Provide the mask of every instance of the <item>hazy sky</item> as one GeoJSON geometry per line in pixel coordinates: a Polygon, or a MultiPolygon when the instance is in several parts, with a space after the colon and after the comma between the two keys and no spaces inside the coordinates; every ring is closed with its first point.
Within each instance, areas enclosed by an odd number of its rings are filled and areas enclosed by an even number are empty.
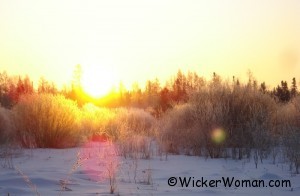
{"type": "Polygon", "coordinates": [[[36,81],[41,76],[60,84],[69,83],[74,67],[78,64],[85,66],[96,66],[115,71],[117,78],[127,84],[136,81],[140,82],[157,77],[163,79],[175,74],[178,69],[196,71],[201,75],[208,77],[215,71],[225,78],[229,78],[233,75],[241,78],[245,77],[249,68],[257,79],[271,85],[279,83],[282,78],[290,82],[294,75],[300,82],[300,1],[296,0],[172,0],[124,0],[120,1],[82,0],[0,0],[0,71],[6,70],[10,74],[27,74],[36,81]]]}

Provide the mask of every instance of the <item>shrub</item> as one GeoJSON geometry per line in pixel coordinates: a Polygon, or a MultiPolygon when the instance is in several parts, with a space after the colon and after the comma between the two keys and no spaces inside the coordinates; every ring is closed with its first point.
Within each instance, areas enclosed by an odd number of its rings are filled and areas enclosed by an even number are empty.
{"type": "Polygon", "coordinates": [[[154,136],[153,129],[153,125],[155,122],[155,118],[144,110],[140,109],[133,108],[129,109],[121,108],[111,110],[114,114],[114,118],[109,120],[104,132],[112,141],[117,141],[119,154],[125,157],[136,158],[138,157],[148,159],[150,158],[151,150],[151,143],[154,136]]]}
{"type": "Polygon", "coordinates": [[[209,87],[195,94],[191,100],[191,104],[193,105],[195,111],[194,114],[195,123],[197,127],[196,131],[199,131],[202,137],[202,141],[197,141],[202,143],[205,148],[206,154],[213,158],[221,156],[222,147],[226,144],[226,141],[224,140],[218,142],[214,142],[213,135],[216,130],[222,130],[222,133],[228,135],[228,130],[227,126],[229,106],[229,100],[231,92],[229,87],[226,85],[222,85],[218,83],[218,84],[209,87]]]}
{"type": "Polygon", "coordinates": [[[152,126],[155,122],[155,118],[148,113],[141,109],[134,109],[136,108],[129,109],[119,108],[112,111],[115,113],[115,117],[109,121],[109,122],[106,127],[105,133],[111,138],[114,140],[123,140],[134,135],[140,135],[153,136],[152,130],[152,126]]]}
{"type": "Polygon", "coordinates": [[[239,88],[235,88],[232,93],[229,103],[228,123],[229,135],[230,139],[229,141],[229,145],[233,150],[233,155],[234,159],[238,155],[239,160],[246,154],[248,158],[250,155],[250,149],[254,148],[259,151],[260,157],[262,160],[262,155],[267,151],[270,146],[271,139],[272,137],[271,133],[273,128],[272,123],[272,119],[276,110],[276,104],[274,100],[268,95],[261,92],[255,89],[249,88],[249,86],[239,88]],[[238,154],[235,154],[237,152],[238,150],[238,154]]]}
{"type": "Polygon", "coordinates": [[[78,125],[79,111],[75,102],[67,99],[61,95],[43,94],[24,95],[13,109],[14,115],[14,123],[16,127],[17,139],[25,147],[40,147],[44,148],[49,147],[58,148],[71,147],[76,145],[79,141],[79,132],[78,125]]]}
{"type": "Polygon", "coordinates": [[[171,110],[162,118],[160,122],[161,130],[158,137],[159,139],[160,148],[162,148],[162,151],[166,151],[170,153],[178,153],[182,150],[186,151],[188,155],[190,150],[196,151],[197,147],[199,150],[202,142],[202,136],[200,132],[196,130],[194,118],[194,109],[191,104],[184,104],[182,105],[177,105],[171,110]]]}
{"type": "Polygon", "coordinates": [[[298,175],[300,172],[300,117],[300,97],[298,96],[290,103],[281,106],[277,116],[280,126],[279,125],[279,130],[283,139],[284,151],[285,155],[290,162],[292,168],[293,165],[295,169],[295,171],[298,175]]]}
{"type": "Polygon", "coordinates": [[[12,142],[12,129],[10,119],[11,121],[11,111],[7,109],[3,108],[0,105],[0,144],[4,144],[10,142],[12,142]]]}
{"type": "Polygon", "coordinates": [[[116,115],[115,112],[109,109],[105,108],[101,108],[89,103],[84,105],[81,110],[81,128],[83,132],[86,137],[92,140],[105,140],[107,135],[105,130],[108,125],[108,123],[114,119],[116,115]]]}
{"type": "Polygon", "coordinates": [[[11,110],[5,109],[0,106],[0,165],[4,168],[13,168],[14,166],[13,161],[13,157],[19,156],[22,152],[18,145],[17,146],[14,140],[14,132],[13,132],[11,120],[12,114],[11,110]]]}
{"type": "Polygon", "coordinates": [[[2,109],[3,110],[1,106],[0,110],[1,108],[0,119],[0,143],[3,143],[4,139],[5,141],[5,137],[4,135],[6,131],[6,125],[4,117],[2,113],[2,109]]]}
{"type": "Polygon", "coordinates": [[[152,139],[146,136],[135,135],[131,135],[133,136],[122,139],[124,140],[119,140],[117,144],[118,144],[118,153],[126,158],[128,157],[134,159],[140,158],[145,159],[150,159],[152,152],[152,139]]]}

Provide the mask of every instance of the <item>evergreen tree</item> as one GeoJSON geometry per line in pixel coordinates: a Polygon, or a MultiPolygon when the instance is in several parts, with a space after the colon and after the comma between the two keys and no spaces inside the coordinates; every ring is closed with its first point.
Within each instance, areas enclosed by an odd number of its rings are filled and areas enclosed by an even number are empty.
{"type": "Polygon", "coordinates": [[[9,108],[13,105],[11,97],[9,96],[10,90],[10,86],[12,83],[12,79],[8,76],[6,72],[5,71],[1,73],[0,74],[0,105],[4,107],[9,108]]]}
{"type": "Polygon", "coordinates": [[[286,82],[282,82],[283,96],[282,94],[283,97],[282,98],[283,102],[288,102],[290,99],[290,91],[289,91],[287,82],[285,81],[286,82]]]}
{"type": "Polygon", "coordinates": [[[166,87],[165,87],[161,90],[160,95],[160,106],[163,112],[164,112],[168,109],[171,108],[170,97],[170,92],[168,88],[166,87]]]}
{"type": "Polygon", "coordinates": [[[237,79],[236,84],[238,86],[240,86],[240,82],[239,79],[237,79]]]}
{"type": "Polygon", "coordinates": [[[292,80],[291,93],[291,97],[295,97],[297,94],[297,86],[295,76],[292,80]]]}
{"type": "Polygon", "coordinates": [[[180,69],[177,74],[176,78],[173,84],[173,100],[177,103],[181,102],[182,100],[183,102],[187,101],[187,80],[184,74],[183,74],[180,69]]]}
{"type": "Polygon", "coordinates": [[[264,81],[263,84],[262,82],[260,86],[260,90],[262,93],[266,93],[266,85],[264,81]]]}
{"type": "Polygon", "coordinates": [[[285,81],[281,81],[281,86],[278,85],[276,89],[275,95],[278,97],[279,101],[284,102],[284,103],[290,101],[291,96],[290,92],[288,88],[287,82],[285,81]]]}

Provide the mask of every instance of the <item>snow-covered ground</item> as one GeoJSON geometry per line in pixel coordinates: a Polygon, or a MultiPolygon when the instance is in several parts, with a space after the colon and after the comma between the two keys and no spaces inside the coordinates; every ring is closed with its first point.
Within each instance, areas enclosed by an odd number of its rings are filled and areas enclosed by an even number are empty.
{"type": "Polygon", "coordinates": [[[6,165],[3,158],[0,159],[0,195],[37,195],[37,193],[41,195],[110,195],[110,179],[116,195],[286,195],[300,195],[300,175],[295,175],[290,172],[288,164],[282,163],[272,164],[271,160],[266,160],[256,168],[252,160],[242,160],[238,161],[229,159],[206,159],[203,157],[198,157],[178,155],[169,155],[166,161],[164,157],[153,155],[150,160],[125,158],[115,155],[115,150],[114,146],[106,143],[92,143],[81,148],[61,149],[31,149],[22,150],[21,154],[13,159],[13,168],[1,167],[6,165]],[[243,180],[250,180],[243,183],[249,182],[256,186],[260,179],[269,187],[240,187],[234,187],[224,187],[222,181],[228,177],[235,179],[234,183],[242,183],[243,180]],[[289,180],[292,187],[271,187],[267,185],[271,179],[279,183],[285,180],[289,180]],[[189,187],[184,187],[180,186],[184,177],[188,180],[191,176],[189,187]],[[216,187],[196,187],[198,186],[209,186],[209,183],[216,187]],[[174,184],[177,180],[176,186],[169,186],[168,183],[174,184]],[[114,179],[114,171],[118,171],[117,172],[114,179]]]}

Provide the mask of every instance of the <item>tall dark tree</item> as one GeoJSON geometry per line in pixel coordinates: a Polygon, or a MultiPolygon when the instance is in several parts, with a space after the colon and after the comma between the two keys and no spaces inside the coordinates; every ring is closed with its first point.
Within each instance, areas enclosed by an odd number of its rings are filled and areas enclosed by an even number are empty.
{"type": "Polygon", "coordinates": [[[266,93],[266,86],[265,82],[262,82],[260,86],[260,90],[262,93],[266,93]]]}
{"type": "Polygon", "coordinates": [[[285,81],[281,81],[281,86],[278,85],[276,89],[275,96],[277,96],[279,100],[280,101],[285,103],[286,102],[290,101],[291,96],[290,92],[288,88],[287,82],[285,81]]]}
{"type": "Polygon", "coordinates": [[[32,94],[34,92],[33,83],[30,79],[28,75],[27,74],[23,80],[24,88],[24,93],[27,94],[32,94]]]}
{"type": "Polygon", "coordinates": [[[283,96],[282,99],[284,102],[288,102],[290,99],[290,91],[289,91],[287,82],[285,81],[286,82],[282,82],[283,95],[281,96],[283,96]]]}
{"type": "Polygon", "coordinates": [[[24,94],[25,90],[25,86],[21,77],[20,75],[17,83],[17,85],[16,90],[18,95],[24,94]]]}
{"type": "Polygon", "coordinates": [[[26,94],[32,94],[34,92],[33,85],[33,84],[30,79],[29,76],[26,76],[23,80],[21,76],[19,76],[18,79],[18,81],[15,87],[15,89],[11,89],[13,88],[13,85],[10,86],[12,93],[14,90],[13,96],[11,97],[14,103],[18,102],[19,99],[21,95],[26,94]]]}
{"type": "Polygon", "coordinates": [[[165,87],[161,90],[160,95],[160,105],[163,112],[164,112],[168,109],[171,108],[171,101],[170,99],[171,97],[169,89],[166,87],[165,87]]]}
{"type": "Polygon", "coordinates": [[[257,81],[258,80],[253,80],[253,88],[256,89],[258,88],[257,81]]]}
{"type": "Polygon", "coordinates": [[[237,79],[236,84],[238,86],[240,86],[240,82],[239,79],[237,79]]]}
{"type": "Polygon", "coordinates": [[[176,103],[183,102],[187,101],[187,81],[185,76],[180,69],[177,73],[177,75],[172,87],[173,87],[173,95],[172,97],[173,99],[176,103]]]}
{"type": "Polygon", "coordinates": [[[221,77],[217,74],[214,72],[213,71],[213,76],[212,81],[213,85],[216,85],[221,84],[221,77]]]}
{"type": "Polygon", "coordinates": [[[1,73],[0,74],[0,105],[4,107],[9,108],[12,106],[12,100],[10,96],[9,97],[10,90],[10,86],[12,82],[12,79],[8,76],[6,72],[5,71],[1,73]]]}
{"type": "Polygon", "coordinates": [[[295,76],[292,80],[291,93],[291,97],[295,97],[297,94],[297,86],[295,76]]]}

